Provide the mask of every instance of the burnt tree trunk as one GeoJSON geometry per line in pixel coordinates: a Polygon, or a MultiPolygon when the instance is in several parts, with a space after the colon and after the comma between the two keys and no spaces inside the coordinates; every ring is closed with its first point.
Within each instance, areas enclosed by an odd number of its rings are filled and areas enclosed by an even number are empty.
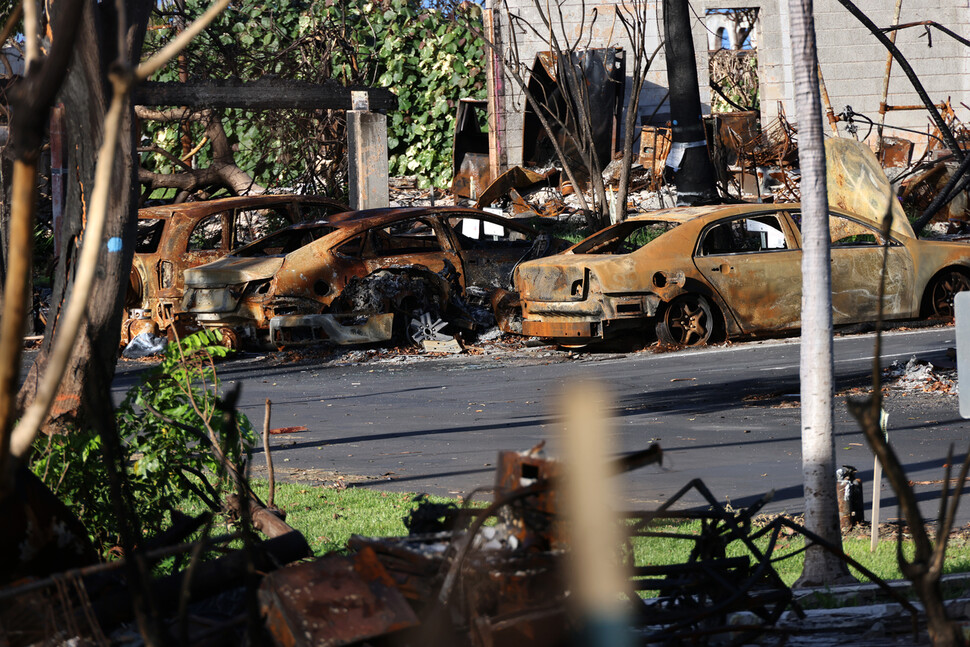
{"type": "MultiPolygon", "coordinates": [[[[19,394],[21,407],[33,400],[39,380],[45,369],[60,314],[70,293],[86,215],[85,210],[93,190],[97,151],[103,139],[104,117],[112,95],[107,76],[108,68],[119,56],[133,62],[138,61],[152,3],[127,3],[126,52],[117,52],[118,17],[113,3],[85,3],[80,29],[71,64],[61,92],[67,121],[68,174],[65,210],[59,229],[62,245],[57,258],[50,312],[41,349],[19,394]]],[[[110,384],[113,378],[120,335],[121,313],[132,260],[137,207],[137,171],[135,121],[132,106],[128,105],[122,125],[118,154],[115,159],[104,241],[99,262],[99,270],[88,305],[87,316],[80,329],[71,359],[45,427],[46,433],[66,429],[92,415],[102,415],[112,409],[107,389],[97,401],[82,397],[84,383],[89,375],[97,375],[97,383],[110,384]]],[[[57,13],[59,4],[55,3],[50,11],[57,13]]]]}
{"type": "Polygon", "coordinates": [[[695,54],[690,24],[690,13],[687,0],[665,0],[663,4],[664,42],[670,100],[672,127],[672,147],[667,163],[674,171],[678,206],[689,206],[718,203],[719,197],[716,186],[714,170],[707,147],[703,121],[695,54]]]}

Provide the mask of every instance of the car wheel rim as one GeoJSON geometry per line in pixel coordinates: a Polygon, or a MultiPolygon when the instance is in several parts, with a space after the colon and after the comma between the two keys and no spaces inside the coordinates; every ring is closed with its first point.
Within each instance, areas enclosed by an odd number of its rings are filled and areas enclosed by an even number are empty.
{"type": "Polygon", "coordinates": [[[710,321],[709,314],[699,302],[694,300],[684,300],[677,303],[670,309],[668,319],[668,328],[678,343],[685,345],[694,345],[705,342],[710,337],[710,321]]]}
{"type": "Polygon", "coordinates": [[[952,318],[954,314],[954,306],[953,306],[955,295],[960,292],[970,290],[970,280],[964,275],[958,272],[951,272],[942,277],[936,282],[932,295],[933,308],[934,314],[940,317],[952,318]]]}

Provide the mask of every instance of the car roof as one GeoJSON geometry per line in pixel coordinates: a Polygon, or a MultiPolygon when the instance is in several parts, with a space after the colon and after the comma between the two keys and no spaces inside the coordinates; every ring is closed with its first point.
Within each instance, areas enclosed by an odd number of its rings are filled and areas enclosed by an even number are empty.
{"type": "Polygon", "coordinates": [[[788,210],[793,211],[801,209],[800,203],[738,203],[740,204],[714,205],[687,207],[675,207],[637,214],[629,217],[627,221],[664,221],[682,223],[702,218],[713,219],[727,216],[763,212],[788,210]]]}
{"type": "Polygon", "coordinates": [[[467,207],[449,206],[425,206],[423,207],[403,207],[381,208],[344,212],[339,214],[335,214],[326,220],[332,224],[343,223],[359,223],[371,226],[387,222],[393,222],[410,218],[424,216],[435,216],[446,214],[462,213],[475,216],[492,215],[481,210],[467,207]]]}
{"type": "MultiPolygon", "coordinates": [[[[482,210],[466,207],[449,206],[431,207],[407,207],[383,208],[343,212],[331,215],[324,219],[290,225],[290,229],[304,229],[322,226],[329,226],[346,231],[361,231],[421,216],[434,217],[445,215],[465,215],[478,218],[495,215],[482,210]]],[[[498,215],[497,218],[513,222],[516,226],[535,234],[535,229],[526,223],[498,215]]]]}
{"type": "Polygon", "coordinates": [[[263,194],[254,196],[236,196],[203,201],[155,206],[143,208],[138,211],[138,218],[143,219],[149,219],[170,218],[175,212],[191,217],[196,217],[234,208],[258,207],[269,204],[296,202],[324,204],[343,206],[340,202],[321,196],[312,195],[280,194],[267,195],[263,194]]]}

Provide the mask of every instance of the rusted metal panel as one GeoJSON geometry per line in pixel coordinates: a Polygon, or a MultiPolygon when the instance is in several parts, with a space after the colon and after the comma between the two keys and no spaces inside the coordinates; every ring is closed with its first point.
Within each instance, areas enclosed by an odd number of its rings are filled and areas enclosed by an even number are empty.
{"type": "Polygon", "coordinates": [[[661,183],[667,156],[670,150],[672,141],[670,128],[645,125],[641,130],[641,146],[639,156],[639,163],[651,171],[651,182],[649,187],[653,190],[657,190],[661,183]]]}
{"type": "MultiPolygon", "coordinates": [[[[552,52],[538,52],[531,67],[528,88],[533,97],[541,104],[540,109],[551,125],[552,134],[578,181],[584,182],[590,176],[575,139],[566,133],[576,129],[573,115],[589,113],[590,139],[599,160],[610,160],[618,149],[618,140],[625,89],[625,52],[620,48],[590,48],[557,55],[552,52]],[[570,98],[580,93],[580,89],[572,90],[571,85],[577,81],[585,85],[581,91],[588,106],[579,108],[570,98]]],[[[526,102],[523,117],[522,159],[524,163],[541,167],[558,166],[563,163],[532,105],[526,102]]]]}
{"type": "Polygon", "coordinates": [[[506,197],[514,189],[523,189],[548,180],[556,173],[555,168],[542,174],[519,166],[509,169],[493,180],[481,193],[476,203],[476,208],[487,207],[501,198],[506,197]]]}
{"type": "Polygon", "coordinates": [[[427,207],[423,208],[378,209],[340,214],[326,221],[292,226],[240,249],[218,261],[185,272],[187,288],[182,305],[207,327],[234,328],[242,338],[255,340],[267,335],[272,319],[282,317],[318,317],[317,324],[324,325],[321,315],[373,315],[393,313],[433,312],[442,317],[448,307],[450,293],[473,286],[487,290],[507,286],[512,269],[522,261],[562,250],[567,244],[516,221],[475,209],[455,207],[427,207]]]}
{"type": "MultiPolygon", "coordinates": [[[[216,200],[143,208],[138,213],[138,233],[126,304],[126,309],[144,309],[160,330],[166,330],[182,310],[181,301],[184,288],[183,275],[184,270],[216,260],[247,240],[286,225],[310,218],[315,218],[348,210],[346,205],[322,197],[289,195],[263,195],[226,198],[216,200]]],[[[122,341],[130,339],[123,334],[122,341]]]]}
{"type": "MultiPolygon", "coordinates": [[[[562,546],[563,538],[561,523],[558,519],[558,494],[556,488],[549,489],[515,501],[503,509],[500,518],[510,532],[516,536],[520,546],[526,549],[547,550],[562,546]]],[[[500,451],[496,470],[495,495],[497,499],[510,492],[542,482],[551,482],[560,477],[561,469],[559,462],[545,457],[540,451],[533,450],[525,452],[500,451]]]]}
{"type": "MultiPolygon", "coordinates": [[[[523,333],[573,344],[607,338],[619,330],[677,325],[676,312],[685,312],[685,299],[705,313],[709,334],[722,324],[727,335],[783,331],[799,328],[801,300],[800,204],[728,205],[691,209],[660,210],[605,229],[558,255],[525,263],[516,268],[515,285],[520,294],[523,333]],[[673,228],[652,238],[649,229],[661,223],[673,228]]],[[[872,152],[855,141],[827,141],[831,218],[833,320],[837,325],[873,321],[880,305],[878,295],[884,255],[881,222],[888,211],[892,217],[882,308],[886,319],[909,319],[924,315],[951,317],[952,286],[970,284],[970,245],[917,239],[872,152]]]]}
{"type": "Polygon", "coordinates": [[[417,618],[371,549],[364,548],[352,557],[333,556],[277,571],[264,578],[259,591],[261,610],[266,617],[266,626],[275,644],[281,647],[333,647],[352,643],[418,625],[417,618]]]}
{"type": "Polygon", "coordinates": [[[494,291],[490,299],[490,303],[499,329],[512,334],[523,334],[522,325],[522,312],[519,294],[499,288],[494,291]]]}
{"type": "Polygon", "coordinates": [[[887,168],[891,168],[908,167],[911,163],[914,146],[913,142],[905,139],[885,136],[880,139],[880,145],[878,153],[878,159],[882,167],[887,168]]]}
{"type": "Polygon", "coordinates": [[[453,139],[453,177],[451,189],[455,195],[476,200],[478,196],[492,181],[489,159],[489,137],[483,126],[487,121],[487,101],[463,98],[459,101],[456,111],[455,129],[453,139]]]}

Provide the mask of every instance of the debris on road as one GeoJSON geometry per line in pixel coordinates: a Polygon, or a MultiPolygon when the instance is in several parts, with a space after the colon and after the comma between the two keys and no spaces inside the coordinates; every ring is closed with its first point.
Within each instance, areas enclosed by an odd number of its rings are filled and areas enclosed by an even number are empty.
{"type": "Polygon", "coordinates": [[[884,382],[888,388],[903,391],[916,391],[954,396],[959,394],[956,370],[944,370],[936,368],[933,364],[927,361],[922,361],[913,356],[904,365],[897,359],[888,368],[884,369],[884,382]]]}
{"type": "Polygon", "coordinates": [[[138,359],[158,355],[164,351],[169,341],[167,337],[156,335],[150,332],[140,332],[129,342],[122,352],[122,356],[129,359],[138,359]]]}

